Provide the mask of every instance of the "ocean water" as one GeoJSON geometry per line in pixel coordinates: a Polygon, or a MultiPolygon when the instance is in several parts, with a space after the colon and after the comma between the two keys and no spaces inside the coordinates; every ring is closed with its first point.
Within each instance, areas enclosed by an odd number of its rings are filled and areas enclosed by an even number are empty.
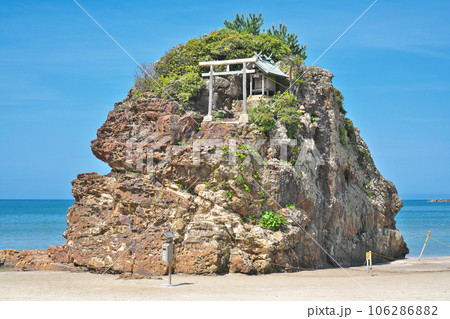
{"type": "MultiPolygon", "coordinates": [[[[406,257],[417,257],[419,256],[425,241],[427,232],[431,230],[431,236],[436,239],[450,246],[450,203],[430,203],[425,200],[403,200],[404,206],[395,218],[397,222],[396,226],[402,234],[407,244],[410,252],[406,257]]],[[[450,256],[450,247],[446,246],[431,239],[429,239],[422,257],[450,256]]]]}
{"type": "MultiPolygon", "coordinates": [[[[46,247],[66,243],[62,235],[66,228],[66,217],[67,209],[73,204],[73,200],[0,200],[0,249],[48,249],[46,247]]],[[[410,250],[408,257],[416,257],[420,254],[427,232],[431,230],[431,236],[449,245],[450,241],[450,203],[429,203],[425,200],[404,200],[404,206],[396,217],[397,227],[402,233],[410,250]]],[[[430,239],[424,252],[423,257],[450,256],[450,248],[431,239],[430,239]]]]}
{"type": "Polygon", "coordinates": [[[67,226],[66,221],[66,217],[67,209],[73,205],[74,200],[0,200],[0,249],[15,249],[19,250],[28,249],[46,249],[50,244],[52,246],[65,243],[65,240],[62,235],[67,226]]]}

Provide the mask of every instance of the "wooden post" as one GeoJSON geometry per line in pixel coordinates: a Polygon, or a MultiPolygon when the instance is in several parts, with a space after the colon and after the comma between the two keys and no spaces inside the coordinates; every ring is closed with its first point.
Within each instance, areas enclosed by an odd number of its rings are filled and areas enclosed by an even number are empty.
{"type": "Polygon", "coordinates": [[[247,113],[247,89],[246,85],[247,83],[246,79],[247,75],[247,69],[246,62],[244,62],[243,65],[243,90],[243,111],[241,115],[240,114],[239,122],[245,124],[249,122],[249,116],[247,113]]]}
{"type": "Polygon", "coordinates": [[[243,114],[247,114],[247,89],[246,85],[247,83],[246,79],[247,75],[246,73],[247,69],[246,67],[246,63],[243,63],[243,114]]]}
{"type": "Polygon", "coordinates": [[[419,257],[419,261],[420,261],[423,253],[426,246],[431,233],[431,231],[428,231],[426,240],[425,241],[421,252],[419,257]]]}
{"type": "Polygon", "coordinates": [[[169,264],[169,286],[173,285],[172,284],[172,279],[171,277],[172,273],[171,275],[172,271],[172,261],[170,261],[169,264]]]}
{"type": "Polygon", "coordinates": [[[212,113],[213,97],[213,93],[214,71],[214,66],[212,65],[210,65],[209,80],[209,96],[208,111],[208,115],[204,117],[203,121],[207,122],[211,122],[212,120],[212,113]]]}
{"type": "Polygon", "coordinates": [[[262,78],[262,94],[260,95],[264,95],[265,85],[265,77],[263,73],[262,78]]]}
{"type": "Polygon", "coordinates": [[[214,78],[213,71],[214,73],[214,68],[211,64],[210,69],[210,75],[209,92],[209,100],[208,111],[208,115],[212,115],[213,94],[213,86],[214,78]]]}
{"type": "Polygon", "coordinates": [[[368,252],[366,252],[366,257],[367,271],[369,274],[369,271],[372,276],[372,252],[370,251],[368,252]]]}
{"type": "Polygon", "coordinates": [[[370,253],[368,252],[366,252],[366,270],[368,274],[369,272],[369,268],[370,264],[369,266],[370,253]]]}

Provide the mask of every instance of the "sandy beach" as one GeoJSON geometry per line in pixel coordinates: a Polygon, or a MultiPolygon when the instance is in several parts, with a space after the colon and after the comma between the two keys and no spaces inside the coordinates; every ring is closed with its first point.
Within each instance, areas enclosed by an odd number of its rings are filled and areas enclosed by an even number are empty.
{"type": "Polygon", "coordinates": [[[28,272],[0,271],[0,300],[174,300],[341,300],[422,300],[450,300],[450,257],[424,259],[419,263],[417,259],[406,259],[384,264],[374,265],[372,277],[367,273],[365,267],[355,267],[343,269],[331,269],[253,276],[237,274],[229,274],[221,276],[198,276],[173,274],[173,283],[179,286],[170,288],[160,285],[167,283],[167,277],[157,279],[125,280],[116,275],[83,273],[32,271],[28,272]]]}

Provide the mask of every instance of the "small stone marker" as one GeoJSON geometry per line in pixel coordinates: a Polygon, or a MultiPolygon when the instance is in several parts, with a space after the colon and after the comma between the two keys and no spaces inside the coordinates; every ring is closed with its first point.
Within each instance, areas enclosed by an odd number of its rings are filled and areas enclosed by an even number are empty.
{"type": "Polygon", "coordinates": [[[177,285],[172,285],[172,280],[171,275],[172,271],[173,251],[173,238],[175,237],[173,233],[169,231],[163,233],[167,240],[162,246],[162,251],[161,258],[162,262],[167,262],[169,267],[168,275],[169,277],[169,283],[167,284],[163,284],[160,286],[174,287],[177,285]]]}

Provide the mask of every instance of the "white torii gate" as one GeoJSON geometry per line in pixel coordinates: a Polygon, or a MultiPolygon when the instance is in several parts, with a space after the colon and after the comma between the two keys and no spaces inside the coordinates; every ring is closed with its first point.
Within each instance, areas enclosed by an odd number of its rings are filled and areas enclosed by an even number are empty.
{"type": "Polygon", "coordinates": [[[203,77],[209,76],[209,94],[208,115],[204,117],[203,121],[208,122],[213,120],[212,112],[213,102],[213,90],[214,76],[242,74],[243,76],[243,112],[240,116],[239,121],[241,123],[249,123],[249,118],[247,112],[247,89],[246,85],[247,83],[246,78],[247,74],[255,73],[254,69],[247,70],[247,63],[255,63],[258,61],[258,57],[251,57],[253,58],[238,59],[218,61],[214,61],[200,62],[199,65],[202,66],[210,66],[210,73],[202,73],[203,77]],[[225,64],[228,70],[224,72],[214,72],[214,66],[220,66],[225,64]],[[234,71],[230,71],[229,66],[235,64],[242,64],[243,66],[242,70],[234,71]]]}

